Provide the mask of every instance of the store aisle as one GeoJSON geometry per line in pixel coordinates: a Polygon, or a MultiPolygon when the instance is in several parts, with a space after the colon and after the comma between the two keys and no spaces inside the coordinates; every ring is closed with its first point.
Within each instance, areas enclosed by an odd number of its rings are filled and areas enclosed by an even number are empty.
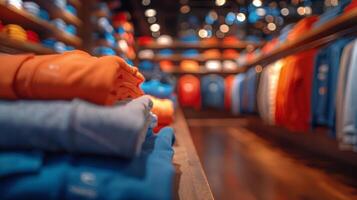
{"type": "Polygon", "coordinates": [[[193,139],[213,193],[216,199],[261,199],[265,200],[288,199],[352,199],[357,198],[357,184],[356,175],[349,166],[337,165],[335,161],[323,159],[289,146],[279,144],[271,140],[264,139],[258,136],[252,131],[245,128],[245,119],[189,119],[188,122],[193,139]]]}

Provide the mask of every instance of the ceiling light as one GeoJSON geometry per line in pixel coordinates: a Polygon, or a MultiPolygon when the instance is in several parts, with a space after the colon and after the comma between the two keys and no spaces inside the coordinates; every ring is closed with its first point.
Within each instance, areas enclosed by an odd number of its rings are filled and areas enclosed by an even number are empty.
{"type": "Polygon", "coordinates": [[[200,29],[198,32],[199,37],[204,38],[205,38],[209,35],[208,34],[207,30],[203,29],[200,29]]]}
{"type": "Polygon", "coordinates": [[[180,10],[181,13],[185,14],[189,12],[190,12],[190,7],[187,5],[185,5],[181,7],[180,10]]]}
{"type": "Polygon", "coordinates": [[[237,16],[237,20],[240,22],[242,22],[246,20],[246,17],[244,13],[238,13],[237,16]]]}
{"type": "Polygon", "coordinates": [[[305,10],[304,7],[298,7],[297,12],[299,15],[304,15],[305,14],[305,10]]]}
{"type": "Polygon", "coordinates": [[[281,13],[284,17],[285,16],[289,15],[289,9],[287,8],[283,8],[281,9],[281,13]]]}
{"type": "Polygon", "coordinates": [[[152,17],[156,15],[156,10],[152,9],[147,9],[145,12],[145,16],[148,17],[152,17]]]}
{"type": "Polygon", "coordinates": [[[226,0],[216,0],[215,3],[217,6],[223,6],[226,2],[226,0]]]}
{"type": "Polygon", "coordinates": [[[153,31],[152,36],[156,38],[160,36],[160,32],[158,31],[159,32],[154,32],[153,31]]]}
{"type": "Polygon", "coordinates": [[[223,25],[220,25],[219,30],[223,33],[227,33],[229,30],[229,26],[225,24],[221,24],[223,25]]]}
{"type": "Polygon", "coordinates": [[[219,38],[223,38],[224,37],[224,33],[223,33],[219,30],[217,31],[216,32],[216,37],[219,38]]]}
{"type": "Polygon", "coordinates": [[[306,15],[311,15],[312,13],[312,8],[308,6],[307,6],[304,8],[305,12],[306,15]]]}
{"type": "Polygon", "coordinates": [[[262,6],[262,1],[260,0],[253,0],[252,4],[256,7],[258,7],[262,6]]]}
{"type": "Polygon", "coordinates": [[[264,8],[260,8],[256,9],[256,12],[258,16],[263,16],[267,13],[266,12],[264,8]]]}
{"type": "Polygon", "coordinates": [[[269,29],[267,30],[274,31],[276,30],[276,25],[273,23],[268,23],[267,28],[269,29]]]}
{"type": "Polygon", "coordinates": [[[149,21],[147,22],[151,24],[156,22],[156,17],[150,17],[147,19],[149,21]]]}
{"type": "Polygon", "coordinates": [[[158,32],[160,29],[160,25],[156,23],[154,25],[153,23],[150,27],[150,30],[153,32],[158,32]]]}
{"type": "Polygon", "coordinates": [[[142,0],[142,5],[147,6],[151,3],[151,0],[142,0]]]}

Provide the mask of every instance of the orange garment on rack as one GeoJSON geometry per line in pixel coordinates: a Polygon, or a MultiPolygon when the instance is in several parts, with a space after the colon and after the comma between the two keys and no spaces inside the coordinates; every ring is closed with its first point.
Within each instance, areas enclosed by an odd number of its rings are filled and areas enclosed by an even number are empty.
{"type": "Polygon", "coordinates": [[[0,63],[5,63],[0,66],[0,98],[12,100],[21,99],[55,99],[68,100],[76,98],[80,98],[98,104],[109,105],[113,104],[118,100],[129,98],[134,98],[143,95],[143,91],[139,88],[139,84],[143,82],[145,78],[139,73],[137,68],[131,67],[122,59],[116,56],[112,56],[94,57],[82,51],[77,50],[60,54],[46,55],[36,56],[31,54],[21,55],[0,55],[0,63]]]}
{"type": "Polygon", "coordinates": [[[210,50],[205,50],[202,54],[205,59],[217,59],[221,58],[221,52],[217,49],[208,49],[210,50]]]}
{"type": "Polygon", "coordinates": [[[224,50],[222,54],[223,58],[228,59],[238,59],[239,55],[239,53],[234,49],[227,49],[225,50],[224,50]]]}
{"type": "Polygon", "coordinates": [[[230,110],[231,108],[232,94],[232,90],[233,82],[235,78],[235,76],[233,75],[231,75],[225,78],[225,90],[224,95],[225,93],[225,99],[224,104],[226,109],[230,110]]]}
{"type": "MultiPolygon", "coordinates": [[[[276,119],[276,124],[285,126],[292,130],[301,131],[307,130],[309,128],[309,124],[311,112],[311,94],[314,60],[316,53],[316,49],[311,49],[288,57],[283,60],[283,66],[280,74],[276,99],[276,111],[275,115],[276,119]]],[[[304,19],[297,23],[292,31],[288,34],[288,40],[291,41],[299,37],[311,28],[313,24],[317,19],[317,17],[313,16],[304,19]]]]}
{"type": "Polygon", "coordinates": [[[197,61],[191,60],[185,60],[181,61],[180,65],[180,69],[185,72],[198,72],[200,69],[199,63],[197,61]]]}
{"type": "Polygon", "coordinates": [[[174,110],[174,105],[171,99],[161,99],[151,96],[150,97],[151,101],[152,99],[153,105],[152,111],[158,118],[158,126],[165,126],[170,124],[173,122],[174,110]]]}

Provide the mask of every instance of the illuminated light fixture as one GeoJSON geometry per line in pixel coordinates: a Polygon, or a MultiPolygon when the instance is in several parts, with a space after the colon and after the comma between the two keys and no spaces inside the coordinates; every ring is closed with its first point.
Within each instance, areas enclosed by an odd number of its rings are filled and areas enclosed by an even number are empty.
{"type": "Polygon", "coordinates": [[[217,6],[223,6],[226,2],[226,0],[216,0],[215,3],[217,6]]]}
{"type": "Polygon", "coordinates": [[[262,6],[262,1],[260,0],[253,0],[252,4],[256,7],[258,7],[262,6]]]}
{"type": "Polygon", "coordinates": [[[153,31],[152,36],[156,38],[160,36],[160,32],[158,31],[159,32],[154,32],[153,31]]]}
{"type": "Polygon", "coordinates": [[[257,65],[255,68],[255,71],[258,73],[262,72],[263,69],[261,65],[257,65]]]}
{"type": "Polygon", "coordinates": [[[216,11],[211,11],[210,10],[209,15],[213,20],[217,20],[218,19],[218,15],[216,11]]]}
{"type": "Polygon", "coordinates": [[[181,7],[180,10],[181,13],[185,14],[189,12],[190,12],[190,7],[187,5],[185,5],[181,7]]]}
{"type": "Polygon", "coordinates": [[[237,20],[240,22],[244,22],[246,19],[246,17],[244,13],[238,13],[237,16],[237,20]]]}
{"type": "Polygon", "coordinates": [[[150,17],[147,19],[149,21],[147,22],[151,24],[156,22],[156,17],[150,17]]]}
{"type": "Polygon", "coordinates": [[[229,26],[225,24],[221,24],[223,25],[220,25],[219,29],[222,33],[226,33],[229,32],[229,26]]]}
{"type": "Polygon", "coordinates": [[[273,22],[274,21],[274,17],[271,15],[267,15],[265,18],[265,19],[269,24],[269,22],[273,22]]]}
{"type": "Polygon", "coordinates": [[[276,25],[273,23],[268,23],[267,27],[269,31],[275,31],[276,29],[276,25]]]}
{"type": "Polygon", "coordinates": [[[212,30],[212,26],[210,25],[204,25],[204,29],[208,30],[212,30]]]}
{"type": "Polygon", "coordinates": [[[198,32],[199,37],[204,38],[208,37],[208,31],[204,29],[200,29],[198,32]]]}
{"type": "Polygon", "coordinates": [[[142,5],[147,6],[151,3],[151,0],[142,0],[142,5]]]}
{"type": "Polygon", "coordinates": [[[285,16],[289,15],[289,9],[287,8],[283,8],[281,9],[281,13],[284,17],[285,16]]]}
{"type": "Polygon", "coordinates": [[[338,0],[331,0],[331,5],[334,6],[338,6],[339,3],[338,0]]]}
{"type": "Polygon", "coordinates": [[[256,9],[256,12],[258,16],[263,16],[267,13],[266,12],[264,8],[260,8],[256,9]]]}
{"type": "Polygon", "coordinates": [[[219,38],[223,38],[224,37],[224,33],[223,33],[219,30],[217,31],[216,32],[216,37],[219,38]]]}
{"type": "Polygon", "coordinates": [[[160,29],[160,25],[156,23],[154,25],[153,23],[150,27],[150,30],[153,32],[158,32],[160,29]]]}
{"type": "Polygon", "coordinates": [[[305,8],[300,6],[299,8],[298,6],[297,13],[300,15],[304,15],[305,13],[305,8]]]}
{"type": "Polygon", "coordinates": [[[305,12],[306,15],[311,15],[312,13],[312,8],[308,6],[307,6],[304,8],[305,12]]]}
{"type": "Polygon", "coordinates": [[[148,17],[152,17],[156,15],[156,10],[152,9],[147,9],[145,12],[145,16],[148,17]]]}

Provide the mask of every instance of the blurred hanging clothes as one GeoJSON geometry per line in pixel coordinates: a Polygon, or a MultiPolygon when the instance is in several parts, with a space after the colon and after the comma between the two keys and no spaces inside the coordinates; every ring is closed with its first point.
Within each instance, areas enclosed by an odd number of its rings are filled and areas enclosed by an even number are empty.
{"type": "Polygon", "coordinates": [[[60,54],[36,56],[28,54],[26,55],[4,55],[0,56],[0,63],[8,63],[0,68],[0,98],[12,100],[18,99],[69,100],[76,98],[80,98],[98,104],[113,105],[116,101],[128,98],[134,98],[143,95],[142,90],[138,86],[144,79],[137,68],[129,66],[124,60],[116,56],[93,57],[86,53],[81,51],[72,51],[60,54]]]}
{"type": "Polygon", "coordinates": [[[313,80],[312,103],[312,112],[311,123],[312,127],[322,125],[327,126],[330,130],[334,138],[335,136],[335,125],[336,95],[336,91],[338,75],[340,63],[341,55],[344,48],[352,39],[347,38],[343,38],[336,41],[326,47],[320,49],[316,57],[314,69],[313,80]]]}
{"type": "Polygon", "coordinates": [[[224,107],[224,80],[221,76],[215,75],[206,75],[201,78],[201,86],[202,106],[205,107],[223,109],[224,107]]]}
{"type": "MultiPolygon", "coordinates": [[[[276,106],[276,121],[277,125],[282,125],[287,127],[292,130],[301,131],[305,131],[309,129],[311,114],[311,101],[312,79],[314,60],[316,53],[316,49],[311,49],[288,57],[284,59],[284,64],[280,74],[278,86],[276,106]]],[[[314,22],[319,19],[315,16],[302,19],[298,22],[290,32],[287,38],[289,41],[293,41],[305,32],[311,29],[314,22]]]]}
{"type": "Polygon", "coordinates": [[[181,106],[186,107],[192,107],[196,109],[200,109],[201,107],[201,92],[200,88],[201,88],[200,80],[196,77],[192,75],[185,75],[179,78],[178,83],[177,90],[179,101],[181,106]]]}
{"type": "Polygon", "coordinates": [[[357,100],[357,96],[355,91],[356,81],[357,67],[356,69],[357,61],[357,41],[355,40],[345,48],[342,55],[339,76],[337,91],[337,136],[340,141],[341,147],[351,149],[357,151],[357,112],[356,102],[357,100]]]}
{"type": "Polygon", "coordinates": [[[119,102],[119,104],[111,107],[95,105],[81,100],[67,101],[0,101],[0,143],[0,149],[36,149],[54,152],[87,153],[92,153],[104,155],[113,155],[125,157],[131,157],[140,154],[142,144],[145,138],[146,132],[152,119],[150,114],[153,104],[148,96],[143,96],[127,102],[119,102]]]}
{"type": "Polygon", "coordinates": [[[163,128],[158,135],[153,135],[150,130],[143,146],[143,151],[139,156],[132,159],[121,159],[117,157],[110,157],[81,155],[81,156],[61,154],[54,154],[38,151],[22,151],[10,152],[4,151],[0,152],[0,192],[0,199],[35,199],[39,200],[44,199],[48,200],[67,199],[71,199],[75,200],[80,199],[102,200],[111,199],[173,199],[172,191],[174,179],[174,168],[172,164],[172,158],[174,153],[172,147],[174,140],[174,132],[172,128],[163,128]]]}
{"type": "Polygon", "coordinates": [[[225,94],[224,99],[225,97],[224,105],[227,110],[230,110],[231,109],[232,99],[232,90],[233,82],[235,78],[234,75],[231,75],[225,78],[225,89],[224,96],[225,94]]]}
{"type": "Polygon", "coordinates": [[[255,68],[250,68],[246,73],[246,74],[242,83],[242,94],[241,109],[242,113],[248,114],[252,114],[257,112],[257,100],[256,98],[257,90],[259,83],[259,79],[260,73],[257,72],[255,68]]]}
{"type": "Polygon", "coordinates": [[[241,107],[242,99],[242,95],[243,89],[242,91],[243,84],[242,84],[244,80],[246,74],[245,73],[241,73],[237,75],[236,75],[232,84],[232,107],[231,105],[232,112],[234,115],[238,115],[242,113],[241,107]]]}

